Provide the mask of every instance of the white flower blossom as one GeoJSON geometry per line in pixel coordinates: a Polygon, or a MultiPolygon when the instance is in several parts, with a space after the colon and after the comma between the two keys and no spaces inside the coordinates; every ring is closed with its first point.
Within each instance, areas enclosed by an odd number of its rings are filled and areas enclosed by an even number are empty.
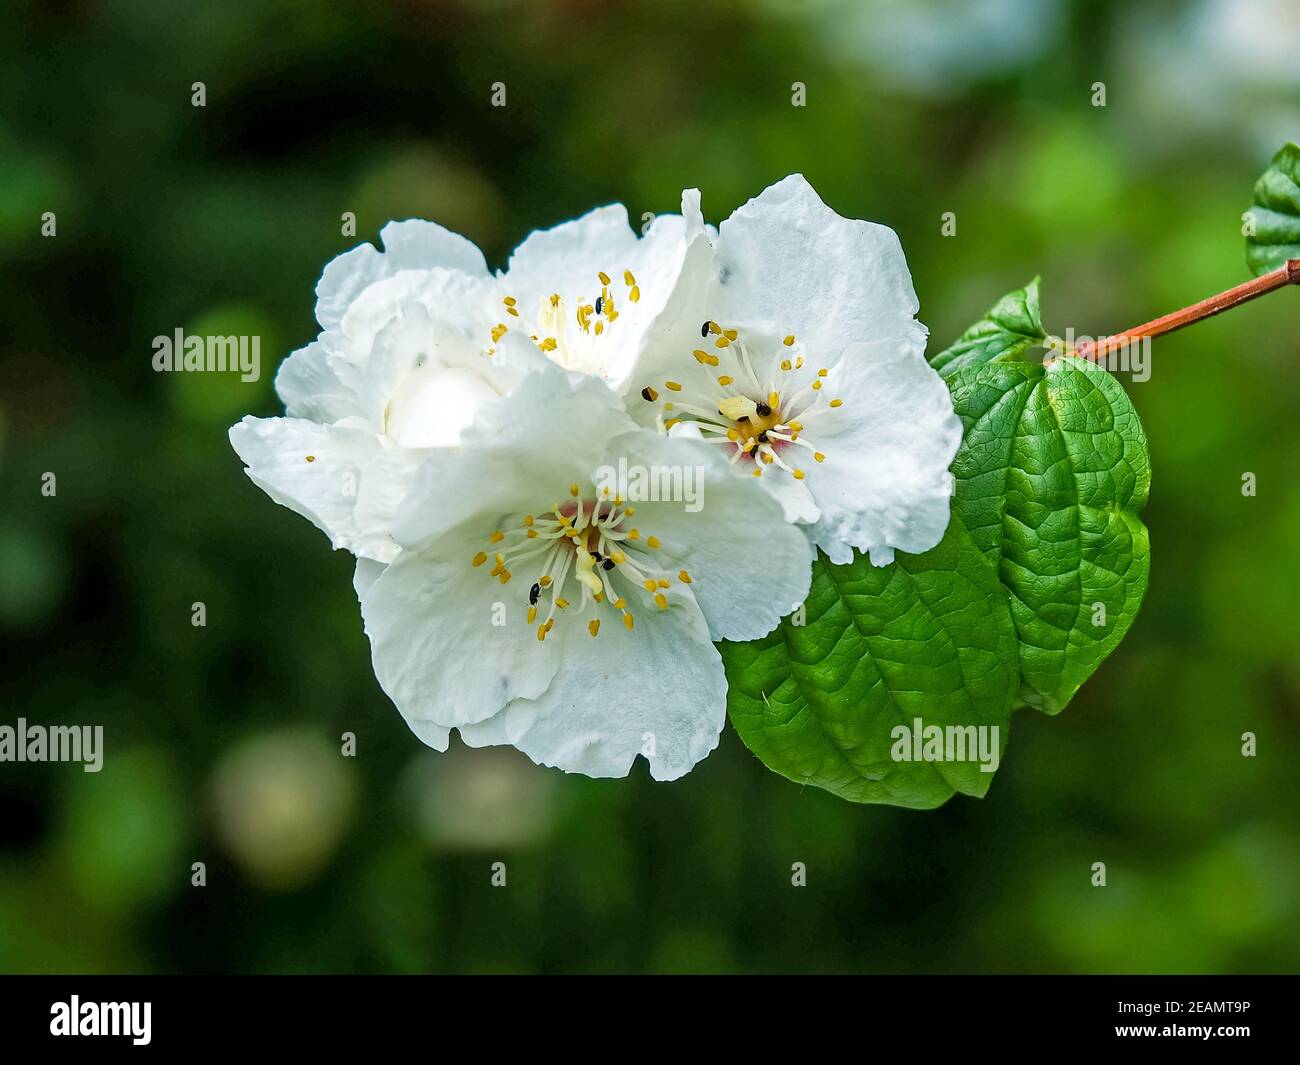
{"type": "Polygon", "coordinates": [[[281,364],[275,384],[288,416],[268,419],[246,418],[229,432],[232,444],[248,467],[248,475],[276,501],[306,516],[330,536],[333,546],[385,563],[398,551],[389,534],[395,510],[429,449],[454,446],[481,403],[497,398],[548,356],[565,367],[600,376],[621,387],[677,280],[685,250],[685,225],[680,215],[656,218],[642,239],[629,226],[625,208],[611,205],[549,230],[535,232],[514,252],[504,273],[490,274],[482,254],[471,242],[429,221],[394,222],[382,229],[383,252],[366,243],[338,257],[326,266],[318,285],[316,316],[324,332],[281,364]]]}
{"type": "Polygon", "coordinates": [[[812,550],[775,501],[731,474],[720,452],[696,440],[676,439],[636,426],[616,394],[598,379],[549,366],[527,376],[499,402],[483,406],[463,434],[455,461],[425,464],[393,527],[402,551],[389,566],[360,559],[356,581],[377,678],[417,736],[444,751],[453,727],[470,746],[511,744],[539,763],[593,776],[623,776],[640,753],[658,780],[681,776],[715,747],[725,718],[726,680],[714,639],[749,640],[766,634],[807,594],[812,550]],[[631,499],[611,490],[602,471],[617,468],[692,471],[703,478],[704,493],[694,510],[673,499],[631,499]]]}
{"type": "Polygon", "coordinates": [[[919,307],[898,238],[887,226],[842,218],[825,205],[801,175],[791,175],[736,210],[712,240],[696,209],[697,194],[684,197],[688,241],[681,277],[644,350],[625,398],[640,423],[702,438],[725,455],[736,472],[757,481],[782,503],[788,520],[806,525],[809,537],[836,563],[849,562],[858,548],[879,566],[892,561],[895,549],[918,553],[937,545],[949,521],[952,462],[963,433],[947,388],[924,358],[926,330],[914,317],[919,307]]]}

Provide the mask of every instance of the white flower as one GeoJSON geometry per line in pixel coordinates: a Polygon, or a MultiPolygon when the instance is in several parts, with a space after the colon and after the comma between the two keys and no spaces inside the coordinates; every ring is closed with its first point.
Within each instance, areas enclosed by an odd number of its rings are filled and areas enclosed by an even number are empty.
{"type": "Polygon", "coordinates": [[[962,436],[947,387],[924,359],[926,329],[914,319],[919,305],[897,236],[885,226],[842,218],[825,205],[802,176],[792,174],[737,210],[710,241],[691,197],[683,199],[689,238],[682,275],[654,333],[649,336],[626,397],[630,412],[643,424],[701,437],[726,456],[737,473],[755,478],[782,503],[788,520],[805,524],[812,540],[836,563],[849,562],[856,547],[879,566],[892,561],[895,549],[919,553],[939,543],[949,520],[951,480],[948,470],[962,436]]]}
{"type": "Polygon", "coordinates": [[[775,502],[731,474],[716,448],[638,428],[615,393],[599,380],[549,366],[527,376],[499,402],[483,406],[463,435],[455,461],[425,465],[393,528],[403,551],[389,566],[359,560],[356,581],[377,678],[416,734],[429,745],[445,751],[452,727],[472,746],[512,744],[540,763],[593,776],[624,776],[640,752],[657,780],[678,778],[713,749],[725,718],[726,680],[713,639],[747,640],[767,634],[808,593],[812,549],[775,502]],[[703,478],[702,505],[693,512],[680,501],[626,498],[610,491],[601,471],[621,464],[631,469],[692,471],[703,478]]]}
{"type": "Polygon", "coordinates": [[[248,466],[248,476],[278,502],[306,516],[330,536],[333,546],[385,563],[398,554],[390,534],[394,513],[430,448],[453,447],[481,404],[507,392],[523,375],[545,362],[541,353],[567,367],[601,376],[621,387],[676,282],[685,250],[685,224],[680,216],[660,216],[639,239],[621,206],[610,206],[527,238],[511,257],[506,273],[491,275],[480,251],[469,241],[431,222],[394,222],[382,229],[383,252],[364,244],[328,263],[317,287],[317,316],[323,334],[283,362],[275,381],[287,418],[246,418],[229,432],[232,445],[248,466]]]}

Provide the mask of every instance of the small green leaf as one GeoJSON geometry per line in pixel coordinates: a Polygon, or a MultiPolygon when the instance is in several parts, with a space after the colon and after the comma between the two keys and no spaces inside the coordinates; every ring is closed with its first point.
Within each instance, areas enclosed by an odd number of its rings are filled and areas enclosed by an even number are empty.
{"type": "Polygon", "coordinates": [[[947,381],[966,431],[952,470],[956,478],[955,508],[976,543],[993,564],[1007,590],[1020,644],[1023,701],[1050,713],[1058,713],[1130,628],[1146,590],[1150,556],[1148,534],[1138,515],[1147,498],[1150,481],[1148,446],[1137,415],[1121,385],[1109,374],[1090,363],[1065,358],[1049,368],[1029,363],[970,366],[947,381]]]}
{"type": "Polygon", "coordinates": [[[729,677],[729,716],[745,744],[770,768],[796,782],[816,785],[848,800],[925,808],[939,806],[956,791],[983,796],[993,777],[974,759],[943,761],[894,760],[895,727],[911,728],[918,717],[925,726],[980,726],[995,727],[998,758],[1005,746],[1011,707],[1020,679],[1016,637],[1004,592],[993,569],[955,514],[940,545],[922,555],[899,554],[892,565],[875,568],[864,555],[841,567],[818,555],[802,626],[797,612],[764,640],[719,645],[729,677]]]}
{"type": "Polygon", "coordinates": [[[982,320],[973,325],[950,347],[929,357],[932,367],[946,378],[967,367],[980,365],[994,361],[1010,361],[1029,348],[1043,343],[1046,339],[1041,320],[1039,301],[1039,279],[1035,278],[1024,288],[1002,297],[982,320]]]}
{"type": "Polygon", "coordinates": [[[1249,267],[1256,276],[1275,270],[1289,259],[1300,258],[1300,148],[1294,143],[1287,143],[1277,154],[1255,185],[1253,203],[1248,213],[1254,217],[1253,233],[1247,235],[1246,256],[1249,267]]]}

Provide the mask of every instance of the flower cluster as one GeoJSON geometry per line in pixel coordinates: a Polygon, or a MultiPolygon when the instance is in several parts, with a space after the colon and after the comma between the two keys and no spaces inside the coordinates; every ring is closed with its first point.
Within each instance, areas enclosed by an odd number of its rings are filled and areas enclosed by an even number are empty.
{"type": "Polygon", "coordinates": [[[715,747],[725,718],[726,680],[714,641],[762,638],[805,598],[816,547],[838,563],[864,551],[876,565],[937,544],[949,520],[950,464],[962,435],[946,387],[923,359],[925,337],[906,261],[891,229],[835,215],[800,176],[789,176],[738,210],[716,230],[704,224],[696,191],[684,193],[681,215],[659,217],[639,237],[618,205],[529,236],[496,274],[473,244],[433,223],[409,220],[384,227],[381,250],[367,243],[331,261],[316,288],[320,337],[285,360],[275,379],[285,418],[244,418],[229,433],[249,477],[275,500],[305,516],[357,558],[355,584],[379,682],[421,741],[445,751],[453,727],[468,745],[512,744],[540,763],[593,776],[624,776],[640,754],[657,780],[682,776],[715,747]]]}

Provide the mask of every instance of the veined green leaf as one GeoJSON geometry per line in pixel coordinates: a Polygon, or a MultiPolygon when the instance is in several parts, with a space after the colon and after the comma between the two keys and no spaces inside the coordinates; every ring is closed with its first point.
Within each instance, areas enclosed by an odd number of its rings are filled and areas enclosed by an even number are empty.
{"type": "Polygon", "coordinates": [[[966,758],[952,761],[895,760],[896,728],[913,729],[917,718],[926,726],[984,726],[986,742],[1000,760],[1019,677],[1016,637],[1006,600],[992,566],[954,515],[942,543],[922,555],[899,554],[892,565],[874,568],[864,555],[840,567],[818,556],[803,620],[796,614],[762,641],[720,645],[728,676],[730,718],[744,742],[770,768],[794,781],[816,785],[849,800],[931,809],[957,792],[983,796],[993,777],[968,750],[966,758]]]}
{"type": "Polygon", "coordinates": [[[953,469],[957,483],[955,505],[974,541],[994,565],[1007,591],[1020,645],[1023,701],[1047,712],[1058,713],[1130,628],[1147,586],[1150,553],[1148,534],[1138,515],[1149,491],[1150,469],[1146,440],[1136,413],[1122,387],[1109,373],[1086,362],[1063,358],[1048,368],[1030,363],[971,366],[948,379],[956,409],[966,429],[953,469]]]}
{"type": "Polygon", "coordinates": [[[990,362],[1011,360],[1029,348],[1043,343],[1046,339],[1041,320],[1039,301],[1039,279],[1035,278],[1026,286],[1001,298],[983,319],[971,326],[954,344],[930,357],[932,367],[946,378],[965,368],[990,362]]]}
{"type": "Polygon", "coordinates": [[[1249,267],[1256,276],[1272,271],[1290,259],[1300,258],[1300,146],[1287,142],[1255,184],[1253,202],[1248,213],[1253,216],[1253,232],[1247,235],[1246,256],[1249,267]]]}

